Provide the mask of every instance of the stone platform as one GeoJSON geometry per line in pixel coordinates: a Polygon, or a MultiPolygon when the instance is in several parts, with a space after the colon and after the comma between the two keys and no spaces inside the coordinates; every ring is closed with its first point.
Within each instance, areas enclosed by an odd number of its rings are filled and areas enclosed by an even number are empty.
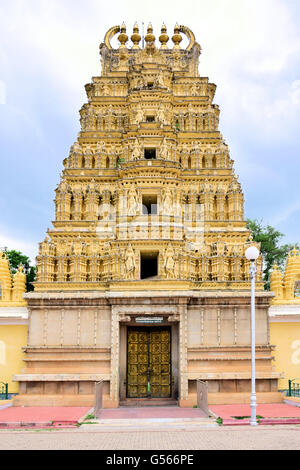
{"type": "Polygon", "coordinates": [[[11,406],[4,409],[0,409],[0,428],[24,428],[39,427],[43,428],[52,426],[57,427],[61,426],[66,427],[71,426],[75,426],[79,420],[87,414],[90,409],[89,407],[17,407],[11,406]]]}

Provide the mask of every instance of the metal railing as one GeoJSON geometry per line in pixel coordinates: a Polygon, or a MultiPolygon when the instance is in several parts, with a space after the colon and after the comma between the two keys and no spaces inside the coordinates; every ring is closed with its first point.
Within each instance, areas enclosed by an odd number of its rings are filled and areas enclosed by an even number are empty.
{"type": "Polygon", "coordinates": [[[9,398],[8,389],[8,383],[0,382],[0,400],[7,400],[9,398]]]}
{"type": "Polygon", "coordinates": [[[197,380],[197,407],[201,409],[208,416],[210,415],[210,411],[208,407],[208,381],[204,382],[198,379],[197,380]]]}
{"type": "Polygon", "coordinates": [[[290,397],[299,397],[300,399],[300,379],[294,379],[287,381],[289,382],[289,386],[287,396],[290,397]],[[299,383],[298,383],[294,381],[299,380],[299,383]]]}
{"type": "Polygon", "coordinates": [[[100,418],[102,407],[103,409],[103,386],[104,380],[100,380],[99,382],[95,382],[95,389],[94,414],[94,418],[100,418]]]}

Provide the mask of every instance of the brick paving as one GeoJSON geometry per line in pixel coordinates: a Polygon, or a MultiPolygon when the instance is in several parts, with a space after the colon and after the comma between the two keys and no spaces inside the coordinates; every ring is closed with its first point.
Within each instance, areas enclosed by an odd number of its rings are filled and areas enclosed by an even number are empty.
{"type": "Polygon", "coordinates": [[[66,431],[62,430],[46,431],[0,431],[0,450],[110,450],[182,450],[186,451],[191,450],[300,450],[300,426],[255,427],[231,428],[218,427],[218,428],[188,431],[176,430],[162,432],[158,431],[138,431],[102,432],[94,430],[91,425],[91,431],[81,431],[80,428],[66,431]]]}

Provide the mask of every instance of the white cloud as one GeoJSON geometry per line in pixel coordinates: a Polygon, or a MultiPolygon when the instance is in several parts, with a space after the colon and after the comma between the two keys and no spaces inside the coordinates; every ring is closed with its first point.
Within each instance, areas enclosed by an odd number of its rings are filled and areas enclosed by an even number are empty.
{"type": "Polygon", "coordinates": [[[296,105],[300,105],[300,80],[297,80],[292,83],[291,92],[291,100],[292,104],[296,105]]]}
{"type": "Polygon", "coordinates": [[[271,218],[271,223],[275,225],[276,226],[286,221],[296,213],[300,211],[300,202],[295,201],[297,202],[292,203],[292,205],[284,207],[280,207],[280,209],[276,215],[271,218]]]}
{"type": "MultiPolygon", "coordinates": [[[[108,28],[124,20],[128,26],[127,32],[130,37],[133,23],[137,20],[144,21],[146,30],[148,21],[152,21],[155,34],[159,37],[162,20],[167,23],[169,37],[173,35],[173,25],[177,21],[190,27],[194,30],[197,40],[203,48],[203,54],[201,58],[201,72],[209,77],[219,85],[218,95],[223,103],[232,109],[239,109],[240,100],[243,104],[243,111],[247,111],[250,101],[252,105],[250,109],[250,118],[254,124],[260,125],[260,119],[253,120],[253,107],[258,111],[263,106],[271,107],[280,95],[280,87],[263,96],[267,86],[265,76],[278,75],[294,60],[300,50],[300,37],[296,22],[283,0],[222,0],[187,2],[184,6],[180,0],[161,2],[157,0],[142,4],[137,1],[120,2],[116,1],[112,10],[104,1],[88,0],[81,4],[67,0],[31,0],[15,2],[14,7],[8,5],[2,30],[12,36],[12,41],[19,43],[21,48],[31,55],[30,60],[35,61],[42,67],[47,69],[49,75],[65,92],[65,100],[72,100],[72,92],[81,90],[84,97],[83,85],[93,76],[100,74],[100,62],[98,54],[98,47],[108,28]]],[[[168,47],[173,47],[170,39],[168,47]]]]}
{"type": "Polygon", "coordinates": [[[28,256],[33,264],[35,264],[35,258],[38,253],[38,246],[36,243],[32,243],[25,240],[21,236],[21,238],[7,234],[1,229],[0,238],[0,248],[2,249],[6,247],[11,250],[21,251],[24,255],[28,256]]]}
{"type": "Polygon", "coordinates": [[[6,104],[6,85],[4,81],[0,80],[0,104],[6,104]]]}

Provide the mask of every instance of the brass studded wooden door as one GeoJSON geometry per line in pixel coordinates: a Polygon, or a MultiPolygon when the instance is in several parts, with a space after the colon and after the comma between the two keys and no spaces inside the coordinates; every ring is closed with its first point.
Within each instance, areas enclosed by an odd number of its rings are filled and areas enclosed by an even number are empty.
{"type": "Polygon", "coordinates": [[[127,398],[165,398],[171,396],[171,340],[170,329],[166,328],[128,328],[128,347],[127,370],[127,398]]]}

